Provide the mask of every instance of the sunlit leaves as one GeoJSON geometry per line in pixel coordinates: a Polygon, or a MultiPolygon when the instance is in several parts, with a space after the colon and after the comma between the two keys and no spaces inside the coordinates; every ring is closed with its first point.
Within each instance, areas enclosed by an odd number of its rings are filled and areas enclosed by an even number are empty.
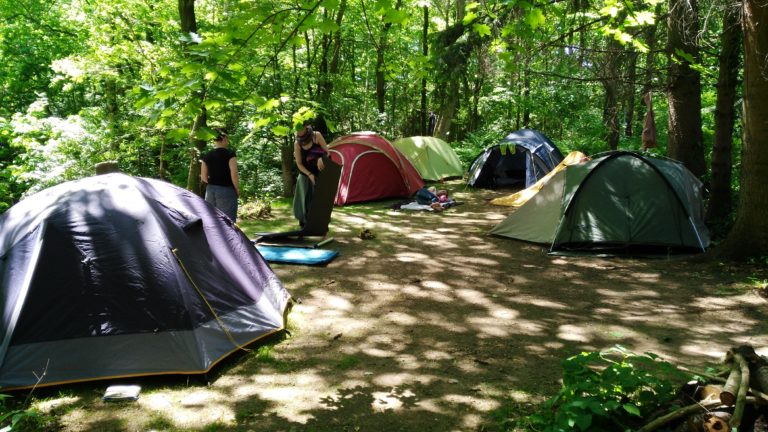
{"type": "Polygon", "coordinates": [[[472,25],[473,31],[477,34],[482,37],[486,37],[491,35],[491,29],[488,25],[480,23],[476,23],[472,25]]]}
{"type": "Polygon", "coordinates": [[[278,99],[272,99],[268,100],[257,108],[258,113],[259,112],[270,111],[278,107],[281,103],[282,102],[278,99]]]}
{"type": "Polygon", "coordinates": [[[397,24],[400,25],[405,24],[409,17],[407,12],[399,10],[394,9],[390,9],[385,12],[384,18],[384,22],[387,23],[397,24]]]}
{"type": "Polygon", "coordinates": [[[547,21],[542,10],[538,8],[530,9],[526,14],[525,19],[526,24],[527,24],[533,29],[535,29],[542,25],[547,21]]]}
{"type": "Polygon", "coordinates": [[[292,129],[286,126],[279,125],[272,128],[271,127],[271,132],[276,136],[285,136],[289,134],[292,130],[292,129]]]}
{"type": "Polygon", "coordinates": [[[655,16],[653,12],[649,11],[642,11],[632,14],[628,17],[628,23],[633,26],[651,25],[655,23],[655,16]]]}

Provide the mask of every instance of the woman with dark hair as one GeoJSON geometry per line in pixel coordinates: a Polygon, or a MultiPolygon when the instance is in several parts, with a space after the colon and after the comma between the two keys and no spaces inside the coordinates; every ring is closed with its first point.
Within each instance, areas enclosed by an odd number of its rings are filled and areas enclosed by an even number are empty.
{"type": "Polygon", "coordinates": [[[202,182],[207,184],[205,196],[205,200],[224,212],[232,221],[236,222],[239,192],[239,178],[235,151],[228,148],[229,140],[226,130],[218,127],[215,131],[217,135],[214,141],[214,149],[205,154],[202,159],[200,173],[202,182]]]}
{"type": "Polygon", "coordinates": [[[304,122],[301,128],[296,134],[296,139],[294,145],[294,157],[299,173],[295,189],[293,205],[294,215],[298,220],[302,227],[305,225],[307,213],[312,197],[317,176],[318,176],[324,167],[323,159],[328,153],[328,147],[322,134],[313,130],[309,122],[304,122]]]}

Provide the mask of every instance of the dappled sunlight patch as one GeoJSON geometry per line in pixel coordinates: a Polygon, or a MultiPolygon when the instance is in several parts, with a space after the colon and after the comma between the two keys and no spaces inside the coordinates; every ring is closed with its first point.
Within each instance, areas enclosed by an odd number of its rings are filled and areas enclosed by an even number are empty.
{"type": "Polygon", "coordinates": [[[510,332],[514,332],[514,334],[523,335],[531,337],[539,337],[544,336],[547,332],[547,328],[541,321],[535,320],[531,320],[521,319],[517,318],[513,323],[510,323],[510,332]]]}
{"type": "Polygon", "coordinates": [[[383,412],[389,410],[399,410],[404,406],[403,399],[412,399],[417,396],[410,390],[406,389],[396,394],[391,391],[389,392],[372,392],[373,402],[370,407],[375,411],[383,412]]]}
{"type": "Polygon", "coordinates": [[[394,355],[393,351],[388,349],[384,349],[373,347],[360,347],[360,352],[371,357],[376,358],[390,358],[394,355]]]}
{"type": "Polygon", "coordinates": [[[421,253],[411,252],[400,253],[396,254],[394,258],[398,261],[409,263],[417,262],[416,263],[428,262],[431,258],[425,254],[421,253]]]}
{"type": "Polygon", "coordinates": [[[429,299],[433,301],[445,303],[447,302],[451,302],[454,300],[453,296],[448,293],[437,292],[437,293],[432,290],[425,290],[423,286],[406,285],[401,288],[402,293],[412,297],[419,298],[429,299]]]}
{"type": "Polygon", "coordinates": [[[410,326],[418,324],[418,319],[411,315],[399,312],[391,312],[384,315],[383,319],[395,324],[405,326],[410,326]]]}
{"type": "Polygon", "coordinates": [[[551,350],[559,350],[564,348],[565,347],[564,343],[554,340],[553,341],[549,341],[544,343],[543,346],[548,349],[551,350]]]}
{"type": "Polygon", "coordinates": [[[693,300],[693,304],[706,310],[721,309],[733,309],[745,306],[745,304],[750,305],[766,305],[766,300],[755,294],[750,293],[745,295],[733,296],[716,296],[700,297],[693,300]]]}
{"type": "Polygon", "coordinates": [[[501,321],[501,323],[497,317],[486,316],[488,317],[471,317],[467,319],[467,322],[472,325],[481,337],[487,336],[496,337],[508,337],[510,334],[509,327],[509,323],[501,321]]]}
{"type": "Polygon", "coordinates": [[[563,325],[558,327],[557,337],[561,339],[573,342],[577,342],[586,343],[591,342],[591,331],[582,327],[574,325],[563,325]]]}
{"type": "Polygon", "coordinates": [[[324,290],[319,290],[312,294],[318,298],[322,298],[324,308],[330,307],[337,310],[348,311],[352,310],[354,307],[352,303],[348,300],[340,296],[324,290]]]}
{"type": "Polygon", "coordinates": [[[719,362],[723,360],[727,351],[732,347],[729,346],[713,347],[710,340],[706,339],[701,340],[690,340],[685,343],[680,345],[679,350],[684,353],[701,358],[702,356],[710,359],[710,361],[719,362]]]}
{"type": "Polygon", "coordinates": [[[432,361],[449,360],[453,358],[451,354],[447,352],[438,350],[428,350],[422,352],[421,355],[424,359],[432,361]]]}
{"type": "Polygon", "coordinates": [[[432,291],[438,291],[449,292],[453,289],[451,286],[441,281],[435,280],[425,280],[421,282],[422,287],[428,289],[432,291]]]}
{"type": "Polygon", "coordinates": [[[490,311],[490,315],[492,318],[504,320],[512,320],[517,318],[521,314],[517,310],[506,308],[501,307],[497,307],[490,311]]]}
{"type": "Polygon", "coordinates": [[[229,401],[227,397],[217,392],[205,390],[189,393],[181,391],[161,392],[154,393],[141,397],[138,402],[145,408],[162,416],[173,423],[177,427],[185,428],[196,427],[206,423],[217,422],[228,424],[234,424],[235,418],[235,413],[232,407],[228,405],[229,401]]]}
{"type": "Polygon", "coordinates": [[[423,382],[435,379],[434,377],[426,376],[420,373],[402,372],[397,373],[385,373],[376,375],[372,381],[375,385],[385,387],[396,387],[411,386],[416,382],[423,382]]]}
{"type": "MultiPolygon", "coordinates": [[[[454,405],[458,405],[456,408],[460,409],[465,408],[472,408],[473,410],[484,411],[489,411],[495,409],[499,406],[498,402],[490,399],[481,398],[467,395],[454,393],[443,396],[443,400],[454,405]]],[[[478,421],[482,419],[472,414],[465,414],[464,419],[473,418],[478,421]]],[[[472,426],[466,424],[466,426],[472,426]]]]}
{"type": "Polygon", "coordinates": [[[455,291],[456,297],[461,299],[467,302],[467,303],[479,305],[489,308],[493,306],[494,302],[487,297],[485,293],[477,290],[470,289],[464,288],[466,289],[456,289],[455,291]]]}
{"type": "Polygon", "coordinates": [[[44,413],[48,413],[52,410],[69,405],[73,405],[79,402],[81,399],[80,397],[68,396],[59,397],[46,400],[38,401],[32,404],[32,407],[44,413]]]}
{"type": "Polygon", "coordinates": [[[567,310],[573,307],[571,304],[566,304],[545,299],[538,299],[534,298],[532,299],[525,299],[527,304],[549,309],[563,310],[567,310]]]}
{"type": "Polygon", "coordinates": [[[420,315],[422,322],[438,328],[444,331],[458,333],[465,333],[471,331],[468,327],[460,324],[457,320],[451,321],[446,320],[446,316],[438,313],[422,313],[420,315]]]}

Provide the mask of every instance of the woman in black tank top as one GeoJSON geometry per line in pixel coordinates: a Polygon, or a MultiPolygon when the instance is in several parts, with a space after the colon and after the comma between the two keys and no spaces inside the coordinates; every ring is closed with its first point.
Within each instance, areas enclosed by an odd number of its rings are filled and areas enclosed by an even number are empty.
{"type": "Polygon", "coordinates": [[[317,177],[324,167],[322,158],[328,154],[328,147],[321,133],[314,131],[308,122],[305,122],[302,129],[297,132],[294,147],[294,158],[299,172],[294,195],[293,208],[295,217],[299,220],[300,225],[303,226],[306,222],[306,213],[311,202],[315,182],[317,177]]]}

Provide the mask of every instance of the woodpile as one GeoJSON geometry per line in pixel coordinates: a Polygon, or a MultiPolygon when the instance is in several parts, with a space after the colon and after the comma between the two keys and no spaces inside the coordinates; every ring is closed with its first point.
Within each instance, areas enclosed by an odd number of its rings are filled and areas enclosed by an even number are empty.
{"type": "Polygon", "coordinates": [[[697,373],[709,382],[692,381],[683,386],[680,390],[678,397],[681,407],[654,419],[638,430],[638,432],[647,432],[659,430],[673,430],[677,432],[734,432],[739,431],[768,432],[768,360],[758,355],[751,346],[739,346],[729,350],[724,363],[725,368],[721,374],[712,375],[697,373]]]}

